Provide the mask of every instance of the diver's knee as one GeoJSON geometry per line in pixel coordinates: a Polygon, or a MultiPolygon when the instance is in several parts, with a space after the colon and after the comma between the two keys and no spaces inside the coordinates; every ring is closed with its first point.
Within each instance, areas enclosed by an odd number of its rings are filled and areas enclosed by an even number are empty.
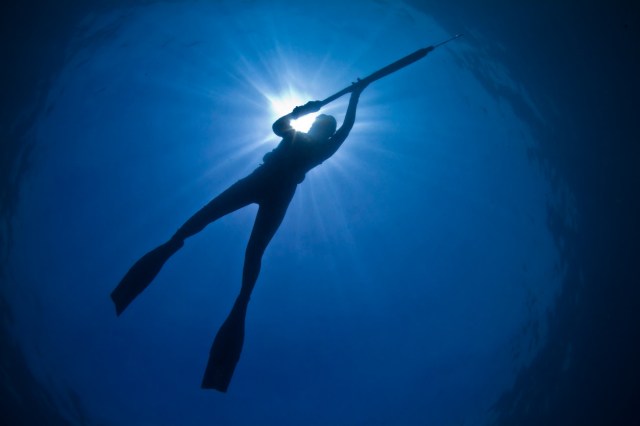
{"type": "Polygon", "coordinates": [[[253,244],[250,242],[247,247],[245,251],[245,260],[250,260],[248,259],[260,261],[265,251],[266,247],[262,246],[264,245],[253,244]]]}
{"type": "Polygon", "coordinates": [[[181,248],[184,244],[184,240],[190,236],[190,235],[186,233],[181,229],[179,229],[171,238],[169,241],[173,246],[174,244],[177,248],[181,248]]]}
{"type": "Polygon", "coordinates": [[[250,252],[246,251],[245,256],[244,262],[247,267],[258,268],[261,266],[262,255],[257,253],[250,252]]]}

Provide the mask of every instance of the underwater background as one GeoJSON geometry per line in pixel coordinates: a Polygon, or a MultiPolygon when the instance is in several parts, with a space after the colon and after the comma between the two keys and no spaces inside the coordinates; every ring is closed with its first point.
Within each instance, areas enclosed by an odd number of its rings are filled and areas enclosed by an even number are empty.
{"type": "MultiPolygon", "coordinates": [[[[1,425],[585,425],[638,424],[640,337],[638,270],[640,131],[640,14],[634,1],[367,1],[30,1],[3,4],[0,122],[0,241],[1,425]],[[109,294],[138,257],[169,238],[186,219],[226,187],[254,170],[279,140],[271,131],[273,121],[296,105],[326,97],[394,60],[459,33],[465,34],[416,63],[369,86],[361,96],[356,124],[338,154],[307,174],[263,260],[262,271],[249,306],[244,349],[227,394],[199,388],[211,343],[239,291],[244,250],[257,208],[253,205],[222,218],[188,241],[123,315],[117,318],[109,294]]],[[[322,110],[342,121],[348,99],[342,98],[322,110]]]]}

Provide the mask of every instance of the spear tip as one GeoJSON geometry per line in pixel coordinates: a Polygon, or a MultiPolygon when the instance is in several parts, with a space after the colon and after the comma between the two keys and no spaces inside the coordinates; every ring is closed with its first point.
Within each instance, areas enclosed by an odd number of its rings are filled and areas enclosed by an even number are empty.
{"type": "Polygon", "coordinates": [[[433,47],[435,50],[435,48],[443,45],[449,42],[457,39],[463,36],[463,34],[461,33],[459,33],[444,41],[430,47],[433,47]]]}

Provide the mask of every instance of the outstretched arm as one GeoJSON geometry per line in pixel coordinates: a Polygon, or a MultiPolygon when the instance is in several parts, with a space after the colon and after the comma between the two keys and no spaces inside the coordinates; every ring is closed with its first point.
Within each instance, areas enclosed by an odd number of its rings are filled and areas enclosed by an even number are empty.
{"type": "Polygon", "coordinates": [[[354,83],[354,87],[350,99],[346,114],[342,125],[330,139],[326,147],[326,151],[322,154],[325,160],[332,156],[340,147],[349,134],[355,122],[357,106],[361,92],[366,88],[367,84],[363,83],[359,80],[358,82],[354,83]]]}
{"type": "Polygon", "coordinates": [[[319,111],[321,102],[319,101],[309,101],[304,105],[295,107],[292,112],[280,118],[273,123],[272,128],[273,132],[278,136],[283,137],[289,133],[295,131],[291,125],[291,121],[299,118],[310,113],[319,111]]]}

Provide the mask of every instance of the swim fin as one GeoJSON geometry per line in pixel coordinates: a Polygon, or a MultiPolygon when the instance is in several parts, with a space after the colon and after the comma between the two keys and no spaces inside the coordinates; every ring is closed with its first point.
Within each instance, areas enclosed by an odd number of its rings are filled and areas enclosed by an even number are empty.
{"type": "Polygon", "coordinates": [[[126,308],[151,282],[159,272],[166,261],[184,245],[184,241],[172,239],[156,248],[145,255],[133,265],[111,294],[111,298],[115,304],[117,315],[120,315],[126,308]]]}
{"type": "Polygon", "coordinates": [[[204,389],[215,389],[222,392],[226,392],[228,388],[243,347],[245,321],[247,305],[246,301],[237,300],[232,310],[218,332],[211,347],[209,360],[204,375],[201,387],[204,389]]]}

